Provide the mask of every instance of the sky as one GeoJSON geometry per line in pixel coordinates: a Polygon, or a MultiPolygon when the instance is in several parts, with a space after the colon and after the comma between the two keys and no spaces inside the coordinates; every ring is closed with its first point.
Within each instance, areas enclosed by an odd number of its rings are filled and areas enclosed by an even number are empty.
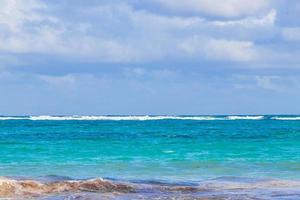
{"type": "Polygon", "coordinates": [[[0,0],[0,115],[138,115],[151,114],[155,115],[212,114],[300,114],[300,0],[143,0],[19,0],[0,0]]]}

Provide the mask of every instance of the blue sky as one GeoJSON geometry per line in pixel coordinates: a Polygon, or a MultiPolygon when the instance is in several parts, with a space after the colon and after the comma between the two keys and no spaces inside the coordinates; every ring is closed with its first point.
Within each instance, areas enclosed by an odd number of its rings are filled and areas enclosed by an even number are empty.
{"type": "Polygon", "coordinates": [[[0,0],[0,114],[5,115],[30,115],[53,114],[67,115],[80,114],[201,114],[296,114],[300,112],[300,1],[296,0],[160,0],[75,0],[71,1],[63,0],[0,0]]]}

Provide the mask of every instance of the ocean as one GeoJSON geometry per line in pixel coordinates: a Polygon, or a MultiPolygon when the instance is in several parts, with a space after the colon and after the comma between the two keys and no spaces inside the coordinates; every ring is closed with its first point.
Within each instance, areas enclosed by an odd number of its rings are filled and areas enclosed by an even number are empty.
{"type": "Polygon", "coordinates": [[[266,116],[4,116],[0,117],[0,177],[0,197],[7,198],[32,199],[294,199],[300,199],[300,116],[279,116],[266,116]]]}

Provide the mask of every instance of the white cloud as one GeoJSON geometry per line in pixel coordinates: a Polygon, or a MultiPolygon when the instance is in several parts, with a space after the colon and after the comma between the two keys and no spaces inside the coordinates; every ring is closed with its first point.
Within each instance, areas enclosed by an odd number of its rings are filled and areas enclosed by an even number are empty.
{"type": "Polygon", "coordinates": [[[295,90],[300,88],[300,81],[299,76],[295,75],[235,75],[231,78],[233,78],[234,86],[237,89],[248,89],[252,90],[257,88],[267,90],[278,92],[286,92],[295,90]]]}
{"type": "Polygon", "coordinates": [[[55,17],[45,15],[40,12],[47,7],[39,1],[33,0],[26,1],[18,0],[2,0],[0,3],[1,8],[0,13],[0,51],[5,52],[17,53],[38,52],[53,51],[54,48],[57,52],[62,50],[62,46],[57,45],[59,39],[59,35],[63,33],[64,29],[59,22],[55,17]]]}
{"type": "Polygon", "coordinates": [[[21,29],[24,28],[24,23],[27,22],[35,22],[45,20],[41,15],[39,15],[37,11],[42,8],[43,8],[43,4],[41,4],[41,2],[34,0],[23,1],[21,0],[1,0],[0,3],[1,10],[0,11],[0,24],[1,26],[5,26],[10,32],[15,33],[20,33],[21,29]]]}
{"type": "Polygon", "coordinates": [[[300,41],[300,27],[289,27],[287,28],[283,28],[282,33],[283,38],[287,41],[295,42],[296,41],[300,41]]]}
{"type": "Polygon", "coordinates": [[[248,27],[255,26],[255,27],[259,26],[274,25],[276,18],[277,13],[275,9],[272,9],[272,10],[268,12],[269,13],[261,18],[255,17],[248,17],[243,19],[237,20],[236,20],[216,21],[211,23],[217,26],[244,26],[248,27]]]}
{"type": "MultiPolygon", "coordinates": [[[[152,12],[148,9],[136,9],[128,3],[114,3],[98,4],[98,6],[85,6],[83,10],[78,7],[72,11],[75,19],[53,12],[54,8],[49,5],[36,0],[30,0],[25,3],[21,0],[1,0],[0,5],[6,9],[0,10],[0,60],[10,60],[4,58],[4,54],[39,54],[56,56],[60,59],[86,60],[96,62],[119,63],[152,62],[169,61],[174,62],[179,61],[209,61],[220,60],[240,62],[262,60],[263,56],[274,55],[273,49],[259,44],[259,41],[273,37],[277,24],[275,23],[277,11],[269,8],[266,15],[266,8],[270,1],[246,1],[242,3],[236,0],[229,0],[219,1],[215,0],[165,1],[160,4],[173,4],[188,10],[188,6],[193,7],[203,13],[207,8],[211,14],[225,8],[224,13],[220,11],[220,15],[235,17],[239,19],[208,20],[199,16],[167,15],[152,12]],[[234,7],[236,13],[227,14],[234,7]],[[206,7],[213,4],[212,8],[206,7]],[[250,10],[244,10],[246,6],[250,10]]],[[[292,28],[283,31],[284,39],[291,41],[296,41],[298,37],[298,29],[292,28]]],[[[282,60],[291,52],[280,52],[282,60]]],[[[277,59],[269,56],[266,61],[277,59]]]]}
{"type": "Polygon", "coordinates": [[[215,58],[223,60],[242,61],[252,61],[258,58],[254,49],[254,44],[250,41],[242,41],[222,40],[218,40],[212,39],[207,45],[205,51],[208,56],[212,58],[215,58]]]}
{"type": "Polygon", "coordinates": [[[300,85],[299,77],[297,76],[288,76],[268,75],[270,76],[264,75],[266,76],[256,76],[254,77],[256,81],[257,86],[264,89],[271,90],[279,92],[284,92],[295,89],[299,89],[300,85]]]}
{"type": "Polygon", "coordinates": [[[187,13],[191,13],[204,14],[213,16],[226,17],[240,17],[252,15],[257,13],[261,11],[270,6],[270,0],[250,0],[252,1],[246,0],[184,0],[186,1],[180,0],[154,0],[161,5],[171,10],[176,12],[187,13]]]}
{"type": "Polygon", "coordinates": [[[124,75],[129,78],[143,78],[146,73],[146,70],[143,68],[137,67],[133,67],[135,68],[125,68],[124,71],[124,75]]]}
{"type": "Polygon", "coordinates": [[[282,90],[282,87],[274,82],[279,79],[280,81],[280,77],[276,76],[257,76],[255,77],[257,84],[257,86],[264,89],[275,90],[273,91],[278,91],[282,90]]]}
{"type": "Polygon", "coordinates": [[[66,89],[69,90],[73,90],[73,91],[84,86],[86,88],[109,88],[112,82],[112,78],[98,77],[92,74],[82,73],[80,74],[76,74],[56,75],[35,75],[31,76],[31,79],[35,78],[40,84],[44,84],[50,87],[51,88],[62,90],[66,89]]]}
{"type": "MultiPolygon", "coordinates": [[[[7,9],[14,11],[13,18],[4,11],[0,11],[3,21],[7,26],[0,24],[0,28],[4,29],[6,34],[0,32],[0,51],[4,52],[19,53],[36,53],[59,54],[75,57],[83,57],[108,62],[132,62],[142,60],[153,60],[160,59],[170,54],[174,54],[176,43],[188,34],[204,27],[217,25],[198,17],[180,17],[162,16],[144,11],[135,10],[127,4],[112,4],[99,6],[91,8],[82,12],[81,15],[91,15],[96,18],[100,17],[102,21],[98,23],[92,22],[90,24],[72,21],[65,21],[49,14],[44,14],[40,11],[46,11],[47,6],[39,3],[35,0],[31,0],[25,4],[23,1],[17,0],[11,1],[5,0],[7,9]],[[113,36],[115,32],[111,33],[109,30],[101,29],[101,26],[114,26],[116,21],[133,28],[128,34],[124,33],[117,37],[113,36]],[[94,34],[100,31],[100,35],[94,34]],[[180,33],[178,36],[176,32],[180,33]]],[[[262,19],[252,19],[253,23],[263,23],[273,16],[274,12],[262,19]]],[[[242,21],[228,22],[229,23],[242,24],[242,21]]],[[[115,31],[119,31],[117,27],[115,31]]],[[[202,34],[210,34],[205,32],[202,34]]]]}
{"type": "Polygon", "coordinates": [[[195,36],[186,40],[181,43],[179,48],[180,48],[185,52],[191,55],[204,56],[209,59],[215,60],[238,61],[252,61],[258,59],[257,54],[255,50],[254,45],[251,41],[240,41],[221,39],[206,38],[195,36]]]}
{"type": "Polygon", "coordinates": [[[66,21],[50,14],[45,14],[47,10],[47,5],[35,0],[26,1],[26,2],[19,0],[2,0],[0,5],[5,9],[0,9],[0,52],[7,53],[33,53],[57,55],[62,55],[68,57],[70,57],[95,59],[107,62],[114,60],[115,62],[132,60],[136,59],[136,52],[130,45],[116,39],[110,38],[92,36],[87,33],[87,28],[81,23],[66,21]]]}
{"type": "Polygon", "coordinates": [[[124,74],[126,78],[133,79],[148,79],[153,80],[153,79],[157,80],[170,81],[174,80],[179,77],[180,72],[179,74],[177,71],[164,68],[165,69],[147,69],[140,67],[134,67],[130,68],[125,68],[124,70],[124,74]]]}
{"type": "Polygon", "coordinates": [[[63,86],[70,85],[74,84],[75,80],[75,77],[73,75],[69,74],[68,75],[60,76],[54,76],[44,75],[40,75],[39,78],[43,81],[49,84],[59,86],[63,86]]]}
{"type": "Polygon", "coordinates": [[[34,53],[56,55],[61,55],[65,57],[82,58],[104,62],[133,62],[143,60],[154,60],[163,57],[168,48],[166,43],[170,44],[171,41],[167,33],[175,30],[187,28],[200,20],[195,18],[187,19],[176,17],[164,17],[140,11],[136,11],[126,4],[116,4],[94,7],[86,13],[81,13],[85,18],[84,14],[95,14],[95,18],[103,16],[106,17],[104,21],[85,23],[81,23],[77,21],[66,20],[47,14],[47,5],[38,4],[37,1],[31,0],[25,3],[19,0],[11,1],[5,0],[5,5],[8,10],[12,10],[13,15],[9,15],[5,10],[0,12],[1,19],[0,28],[0,52],[7,53],[34,53]],[[128,34],[124,33],[121,37],[116,37],[117,26],[115,32],[111,32],[108,30],[102,29],[102,25],[113,27],[115,21],[120,21],[125,25],[133,27],[135,31],[128,34]]]}

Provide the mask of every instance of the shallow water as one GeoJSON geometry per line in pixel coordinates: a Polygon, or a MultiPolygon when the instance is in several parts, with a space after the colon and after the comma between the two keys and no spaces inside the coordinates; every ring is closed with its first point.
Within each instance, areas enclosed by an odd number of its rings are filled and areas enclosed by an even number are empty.
{"type": "Polygon", "coordinates": [[[300,194],[299,188],[300,186],[300,181],[244,179],[243,178],[225,177],[203,181],[196,183],[172,183],[153,181],[134,181],[128,182],[113,180],[96,179],[80,180],[73,180],[66,177],[49,176],[45,177],[40,177],[36,179],[28,179],[20,177],[10,178],[0,178],[0,195],[2,198],[17,199],[47,199],[51,200],[66,199],[151,199],[238,199],[300,199],[300,194]]]}
{"type": "Polygon", "coordinates": [[[80,191],[47,195],[39,198],[54,199],[85,199],[89,198],[94,199],[170,199],[174,197],[181,199],[212,198],[226,199],[230,198],[251,199],[299,199],[300,163],[300,117],[296,116],[129,116],[83,116],[67,117],[35,116],[33,117],[0,117],[0,176],[5,176],[15,180],[31,178],[42,183],[51,181],[56,182],[102,177],[114,182],[121,182],[134,186],[137,192],[123,193],[119,194],[98,192],[94,193],[80,191]],[[196,187],[191,191],[161,191],[158,187],[163,183],[172,188],[177,187],[196,187]],[[273,182],[280,183],[280,188],[268,183],[273,182]]]}

